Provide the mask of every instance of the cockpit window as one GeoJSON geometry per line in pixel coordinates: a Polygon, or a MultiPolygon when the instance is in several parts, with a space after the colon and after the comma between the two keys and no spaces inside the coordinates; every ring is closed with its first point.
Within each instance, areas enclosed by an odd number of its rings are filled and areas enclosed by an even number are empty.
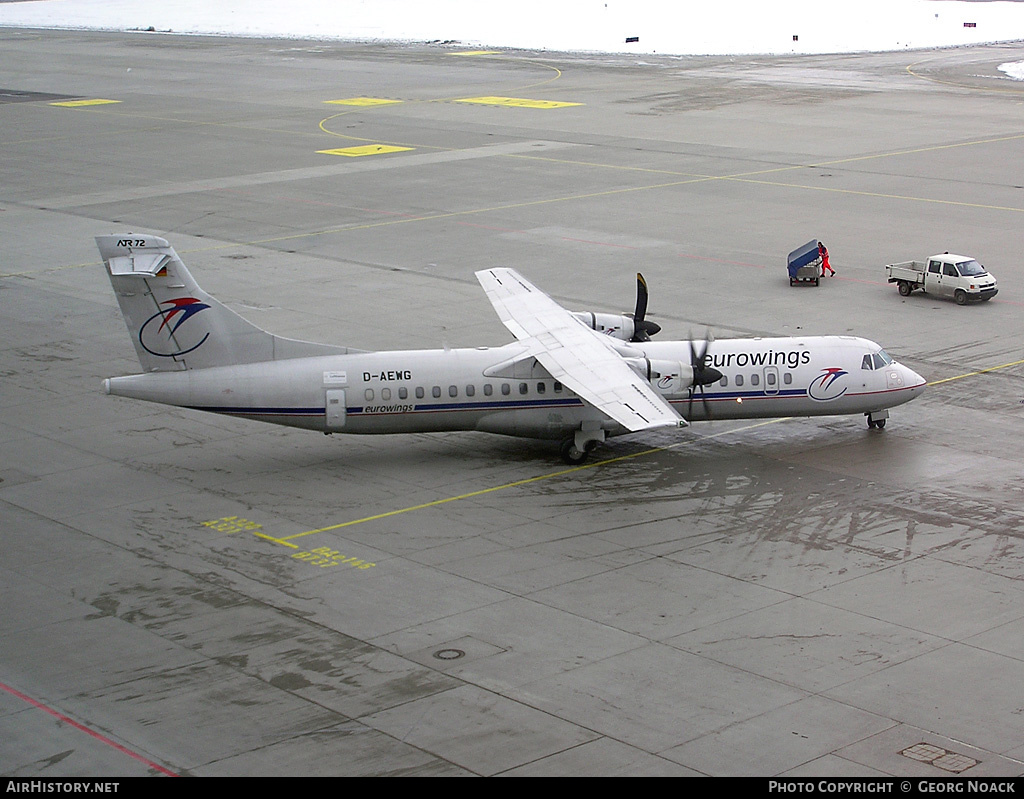
{"type": "Polygon", "coordinates": [[[892,358],[882,349],[877,352],[872,354],[864,354],[862,362],[862,369],[867,370],[875,370],[883,368],[892,362],[892,358]]]}
{"type": "Polygon", "coordinates": [[[963,262],[958,262],[956,266],[961,275],[966,277],[977,276],[985,273],[985,268],[975,260],[971,259],[963,262]]]}

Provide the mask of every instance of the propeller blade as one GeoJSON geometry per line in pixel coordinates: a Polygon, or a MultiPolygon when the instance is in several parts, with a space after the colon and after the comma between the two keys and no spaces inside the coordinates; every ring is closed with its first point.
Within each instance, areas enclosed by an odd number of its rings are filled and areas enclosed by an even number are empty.
{"type": "Polygon", "coordinates": [[[704,386],[713,384],[721,380],[723,376],[718,369],[707,365],[706,361],[709,344],[713,340],[710,332],[706,332],[702,348],[698,351],[691,336],[689,343],[691,356],[691,366],[693,370],[693,381],[690,391],[687,414],[688,420],[692,417],[692,407],[695,394],[699,391],[705,419],[711,419],[710,406],[704,391],[704,386]]]}
{"type": "Polygon", "coordinates": [[[650,336],[657,334],[661,330],[660,326],[645,319],[648,303],[649,294],[646,282],[642,274],[637,272],[637,296],[635,310],[632,316],[634,323],[634,332],[631,342],[643,342],[650,341],[650,336]]]}
{"type": "Polygon", "coordinates": [[[646,314],[648,302],[648,288],[645,280],[642,274],[637,272],[637,296],[634,320],[638,322],[643,322],[646,314]]]}
{"type": "Polygon", "coordinates": [[[693,341],[691,332],[689,336],[689,344],[691,360],[691,365],[693,372],[693,382],[689,390],[689,396],[687,408],[687,421],[692,420],[692,410],[694,397],[696,393],[697,387],[701,385],[700,380],[703,370],[703,357],[699,357],[693,341]]]}

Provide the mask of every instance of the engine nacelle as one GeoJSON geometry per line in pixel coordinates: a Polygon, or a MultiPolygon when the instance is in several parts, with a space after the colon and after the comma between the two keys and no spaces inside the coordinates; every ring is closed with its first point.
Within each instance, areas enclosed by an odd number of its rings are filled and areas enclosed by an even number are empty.
{"type": "Polygon", "coordinates": [[[574,312],[573,315],[588,327],[600,333],[625,341],[630,341],[634,338],[635,327],[633,318],[627,315],[589,312],[574,312]]]}
{"type": "Polygon", "coordinates": [[[692,367],[677,361],[655,360],[644,358],[624,358],[625,362],[640,376],[649,382],[656,391],[662,395],[671,396],[685,394],[693,384],[694,376],[692,367]]]}

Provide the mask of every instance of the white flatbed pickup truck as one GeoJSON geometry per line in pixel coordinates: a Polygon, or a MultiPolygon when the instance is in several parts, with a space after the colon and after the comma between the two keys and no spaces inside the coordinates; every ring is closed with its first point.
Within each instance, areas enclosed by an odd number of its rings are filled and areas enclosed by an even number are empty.
{"type": "Polygon", "coordinates": [[[888,282],[897,284],[901,296],[908,296],[916,289],[921,289],[924,293],[952,298],[959,306],[974,301],[987,301],[998,293],[997,281],[987,270],[972,257],[946,253],[931,256],[926,262],[910,261],[886,265],[888,282]]]}

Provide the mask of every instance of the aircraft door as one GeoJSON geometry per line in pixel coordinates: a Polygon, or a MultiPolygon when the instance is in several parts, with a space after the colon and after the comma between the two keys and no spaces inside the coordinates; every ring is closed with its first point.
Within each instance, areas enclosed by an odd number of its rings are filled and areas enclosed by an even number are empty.
{"type": "Polygon", "coordinates": [[[769,366],[764,368],[763,374],[764,384],[763,390],[766,395],[777,395],[779,392],[779,372],[777,367],[773,366],[769,366]]]}
{"type": "Polygon", "coordinates": [[[341,389],[328,389],[326,392],[326,400],[325,404],[326,416],[326,423],[325,427],[326,431],[340,430],[344,428],[346,415],[345,394],[345,390],[341,389]]]}

